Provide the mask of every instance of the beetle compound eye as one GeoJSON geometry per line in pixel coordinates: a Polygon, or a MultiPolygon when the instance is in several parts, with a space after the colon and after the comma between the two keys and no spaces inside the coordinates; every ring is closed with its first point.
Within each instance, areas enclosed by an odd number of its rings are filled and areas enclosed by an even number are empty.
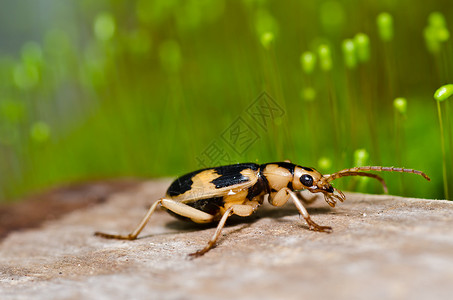
{"type": "Polygon", "coordinates": [[[300,177],[300,182],[305,186],[309,187],[313,185],[313,180],[312,176],[305,174],[300,177]]]}

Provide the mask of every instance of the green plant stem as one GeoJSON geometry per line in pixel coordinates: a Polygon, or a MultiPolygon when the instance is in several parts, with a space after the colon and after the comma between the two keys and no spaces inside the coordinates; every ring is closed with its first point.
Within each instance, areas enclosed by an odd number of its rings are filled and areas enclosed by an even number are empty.
{"type": "Polygon", "coordinates": [[[391,103],[392,99],[394,99],[396,91],[395,90],[395,86],[397,86],[396,78],[398,78],[397,73],[396,75],[397,70],[395,62],[395,58],[393,48],[391,44],[386,41],[383,46],[384,52],[385,66],[385,70],[388,78],[387,83],[387,97],[385,100],[385,108],[387,112],[392,108],[391,103]]]}
{"type": "MultiPolygon", "coordinates": [[[[451,75],[451,62],[450,58],[451,48],[449,43],[448,43],[442,47],[441,55],[442,76],[442,83],[446,82],[450,82],[452,80],[451,75]]],[[[447,141],[450,153],[452,153],[453,149],[453,131],[452,133],[453,128],[452,123],[450,105],[450,101],[445,101],[445,117],[446,131],[447,141]]],[[[453,170],[453,159],[449,156],[451,166],[450,170],[453,170]]]]}
{"type": "Polygon", "coordinates": [[[442,164],[443,172],[444,193],[446,199],[449,199],[448,186],[447,174],[446,163],[446,153],[445,148],[444,133],[442,119],[442,115],[441,111],[440,102],[436,100],[437,104],[437,108],[439,121],[441,138],[441,144],[443,160],[443,166],[442,164]]]}
{"type": "Polygon", "coordinates": [[[370,72],[368,64],[367,66],[361,66],[361,76],[362,98],[366,105],[367,120],[370,139],[371,144],[371,148],[372,161],[377,164],[381,163],[379,144],[379,137],[377,133],[376,124],[377,117],[376,116],[376,112],[375,103],[378,101],[375,98],[375,93],[372,92],[376,90],[374,79],[369,76],[370,72]]]}
{"type": "Polygon", "coordinates": [[[357,132],[359,128],[356,122],[358,121],[357,106],[356,96],[357,96],[356,87],[357,86],[353,83],[357,81],[357,79],[354,75],[354,71],[346,70],[347,94],[347,98],[348,108],[347,112],[349,115],[349,121],[347,125],[349,127],[345,130],[350,133],[350,143],[352,149],[357,149],[357,132]]]}
{"type": "MultiPolygon", "coordinates": [[[[305,124],[306,128],[309,128],[310,124],[315,124],[316,120],[315,116],[319,115],[317,109],[319,102],[315,95],[315,99],[310,102],[306,107],[306,111],[307,111],[305,120],[305,124]]],[[[314,160],[319,158],[319,151],[317,143],[312,143],[312,147],[309,148],[310,154],[310,159],[314,160]]],[[[304,74],[305,80],[305,84],[301,84],[306,88],[315,88],[310,75],[304,74]]],[[[316,135],[315,131],[310,131],[306,134],[308,134],[308,140],[312,141],[316,141],[316,135]]],[[[307,101],[304,98],[303,101],[307,101]]]]}
{"type": "MultiPolygon", "coordinates": [[[[394,116],[395,124],[395,146],[396,158],[398,165],[402,166],[403,164],[402,154],[404,149],[405,148],[403,143],[404,141],[404,136],[403,138],[404,133],[402,129],[403,118],[399,112],[395,110],[394,116]]],[[[403,195],[404,193],[404,184],[403,182],[404,176],[400,176],[400,181],[399,179],[400,187],[400,191],[403,195]]]]}
{"type": "Polygon", "coordinates": [[[445,123],[447,127],[446,134],[447,134],[447,138],[449,149],[450,156],[449,156],[451,167],[450,171],[453,170],[453,159],[451,155],[453,151],[453,135],[452,130],[453,132],[453,127],[451,121],[451,115],[450,102],[448,101],[444,101],[445,103],[445,114],[446,118],[445,119],[445,123]]]}
{"type": "Polygon", "coordinates": [[[326,72],[326,78],[328,90],[329,105],[331,110],[332,126],[334,146],[336,159],[336,164],[339,168],[342,164],[342,159],[340,142],[341,138],[340,139],[341,133],[341,129],[338,118],[337,102],[335,88],[332,80],[332,76],[331,72],[326,72]]]}
{"type": "MultiPolygon", "coordinates": [[[[449,54],[451,49],[448,45],[442,45],[441,50],[434,55],[435,60],[435,64],[438,76],[438,80],[443,84],[452,81],[449,73],[450,69],[450,56],[449,54]]],[[[445,136],[443,131],[442,133],[443,145],[444,159],[443,164],[446,166],[448,162],[448,159],[446,154],[447,150],[444,145],[447,144],[450,152],[453,150],[453,138],[450,113],[450,105],[449,101],[444,101],[445,111],[445,120],[446,128],[445,132],[447,141],[445,143],[445,136]]],[[[449,157],[451,164],[451,169],[453,169],[453,158],[449,157]]],[[[445,170],[445,175],[448,176],[448,170],[445,170]]],[[[448,180],[447,182],[447,191],[448,189],[448,180]]],[[[438,108],[440,105],[438,102],[438,108]]],[[[443,123],[441,125],[443,128],[443,123]]],[[[446,196],[447,200],[449,198],[446,196]]]]}
{"type": "Polygon", "coordinates": [[[279,69],[276,59],[275,50],[275,43],[268,50],[264,50],[265,68],[267,80],[267,91],[269,91],[271,97],[276,97],[273,99],[281,105],[285,113],[282,118],[283,126],[283,135],[279,131],[272,119],[268,131],[272,136],[273,145],[269,145],[269,149],[275,149],[274,157],[278,159],[287,159],[286,155],[293,157],[297,157],[295,150],[294,144],[291,137],[290,128],[291,128],[289,118],[290,115],[287,109],[286,103],[283,91],[279,69]],[[287,145],[285,149],[283,149],[283,145],[287,145]]]}

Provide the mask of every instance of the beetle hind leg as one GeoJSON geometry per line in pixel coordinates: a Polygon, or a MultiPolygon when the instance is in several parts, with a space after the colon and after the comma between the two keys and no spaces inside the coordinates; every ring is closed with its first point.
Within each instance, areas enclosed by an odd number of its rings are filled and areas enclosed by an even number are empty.
{"type": "Polygon", "coordinates": [[[114,239],[133,240],[137,238],[137,237],[143,229],[149,220],[151,216],[155,211],[158,205],[161,204],[163,199],[160,199],[154,203],[149,209],[147,213],[135,230],[129,234],[125,235],[121,235],[109,234],[101,232],[95,232],[94,235],[109,239],[114,239]]]}
{"type": "Polygon", "coordinates": [[[132,240],[136,239],[145,226],[148,222],[151,216],[159,205],[181,216],[189,218],[196,222],[201,223],[212,222],[213,216],[202,211],[180,202],[171,199],[161,198],[152,205],[145,216],[135,230],[129,234],[125,235],[121,235],[109,234],[101,232],[95,232],[95,235],[98,236],[110,239],[115,239],[132,240]]]}

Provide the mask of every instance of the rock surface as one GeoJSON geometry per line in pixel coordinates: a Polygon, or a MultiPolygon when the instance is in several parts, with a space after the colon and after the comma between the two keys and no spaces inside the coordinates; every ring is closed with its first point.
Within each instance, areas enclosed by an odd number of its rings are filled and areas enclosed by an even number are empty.
{"type": "Polygon", "coordinates": [[[198,259],[188,259],[187,254],[202,248],[214,232],[213,227],[195,225],[177,220],[163,211],[156,212],[137,241],[108,240],[93,236],[93,232],[98,230],[116,233],[127,233],[137,225],[151,203],[162,196],[169,183],[168,179],[142,183],[107,195],[105,201],[70,212],[56,219],[44,221],[39,227],[10,232],[0,243],[0,299],[7,299],[297,299],[451,299],[453,285],[453,201],[411,199],[379,195],[347,194],[347,201],[331,209],[321,198],[307,208],[318,225],[332,225],[334,232],[329,234],[309,231],[291,203],[279,209],[265,204],[254,216],[244,219],[236,218],[225,228],[216,248],[198,259]]]}

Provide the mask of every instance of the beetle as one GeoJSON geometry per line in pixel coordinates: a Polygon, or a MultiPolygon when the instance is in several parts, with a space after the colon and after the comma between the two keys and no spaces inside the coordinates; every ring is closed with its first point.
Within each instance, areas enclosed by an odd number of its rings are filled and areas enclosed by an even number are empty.
{"type": "Polygon", "coordinates": [[[380,171],[413,173],[422,176],[429,181],[430,179],[426,174],[418,170],[401,168],[376,166],[356,167],[342,170],[332,174],[323,175],[315,169],[298,165],[287,161],[262,164],[250,163],[242,163],[198,170],[184,175],[176,179],[169,187],[165,196],[152,204],[147,213],[135,230],[128,235],[119,235],[96,232],[94,234],[105,238],[134,240],[141,232],[158,206],[165,208],[169,213],[179,218],[199,223],[219,222],[212,237],[204,248],[189,255],[193,257],[201,256],[214,247],[227,220],[232,214],[244,217],[249,216],[257,210],[264,201],[264,197],[267,193],[269,203],[277,207],[282,206],[291,199],[311,230],[323,232],[332,232],[332,227],[319,225],[313,221],[299,198],[301,190],[307,190],[313,193],[322,193],[326,201],[331,207],[335,207],[337,200],[343,202],[346,198],[343,193],[332,186],[330,182],[340,177],[353,176],[364,176],[374,178],[380,181],[387,194],[387,187],[383,178],[373,173],[366,173],[366,171],[380,171]]]}

